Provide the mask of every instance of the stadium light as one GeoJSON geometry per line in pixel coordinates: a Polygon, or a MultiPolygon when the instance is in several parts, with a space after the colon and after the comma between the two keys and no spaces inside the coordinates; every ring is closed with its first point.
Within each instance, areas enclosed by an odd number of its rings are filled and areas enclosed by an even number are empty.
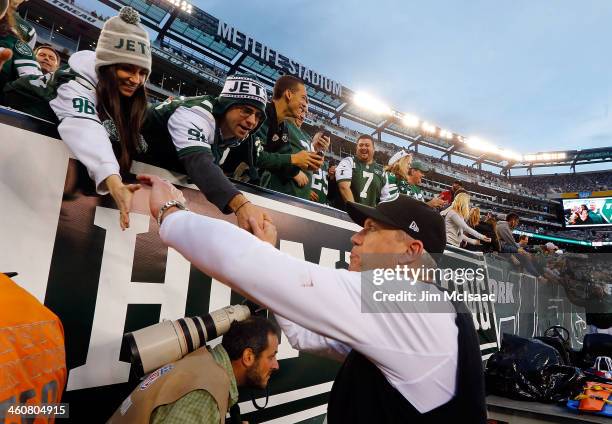
{"type": "Polygon", "coordinates": [[[422,130],[427,133],[435,133],[436,129],[436,126],[427,122],[424,121],[421,125],[422,130]]]}
{"type": "Polygon", "coordinates": [[[441,129],[440,132],[440,137],[449,140],[453,138],[453,133],[450,131],[443,129],[441,129]]]}
{"type": "Polygon", "coordinates": [[[393,113],[391,108],[380,101],[365,93],[361,92],[356,92],[353,98],[354,103],[358,106],[368,110],[376,114],[385,115],[392,115],[393,113]]]}
{"type": "Polygon", "coordinates": [[[410,128],[415,128],[419,126],[419,120],[416,116],[408,114],[404,114],[402,118],[402,123],[403,121],[404,125],[410,128]]]}
{"type": "Polygon", "coordinates": [[[480,151],[492,153],[497,151],[497,148],[491,144],[476,137],[471,137],[465,140],[465,141],[469,148],[480,151]]]}
{"type": "Polygon", "coordinates": [[[516,162],[522,162],[524,157],[520,154],[516,152],[509,150],[501,150],[500,152],[501,156],[507,159],[512,160],[516,162]]]}
{"type": "Polygon", "coordinates": [[[186,1],[184,0],[167,0],[168,2],[181,10],[186,13],[191,14],[192,12],[192,5],[186,1]]]}

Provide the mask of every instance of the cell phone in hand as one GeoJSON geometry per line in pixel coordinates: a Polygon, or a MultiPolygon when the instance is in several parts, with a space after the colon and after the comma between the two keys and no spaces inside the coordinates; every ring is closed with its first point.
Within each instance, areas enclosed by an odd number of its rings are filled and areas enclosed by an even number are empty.
{"type": "Polygon", "coordinates": [[[331,136],[331,132],[328,130],[324,129],[322,135],[324,137],[330,138],[331,136]]]}

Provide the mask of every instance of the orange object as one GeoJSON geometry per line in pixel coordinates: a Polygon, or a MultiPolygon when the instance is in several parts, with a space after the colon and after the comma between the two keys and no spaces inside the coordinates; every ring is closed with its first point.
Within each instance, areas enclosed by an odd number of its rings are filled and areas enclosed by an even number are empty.
{"type": "Polygon", "coordinates": [[[610,402],[609,399],[612,394],[612,384],[606,384],[594,382],[588,382],[585,388],[584,394],[579,396],[580,402],[578,409],[584,411],[602,411],[606,403],[610,402]]]}
{"type": "MultiPolygon", "coordinates": [[[[44,403],[59,403],[66,383],[67,372],[65,359],[64,334],[62,325],[58,317],[29,293],[0,272],[0,404],[7,408],[14,404],[29,405],[40,405],[44,403]]],[[[5,424],[27,422],[24,417],[11,415],[7,412],[5,424]]],[[[53,417],[40,415],[33,420],[34,424],[53,422],[53,417]]]]}

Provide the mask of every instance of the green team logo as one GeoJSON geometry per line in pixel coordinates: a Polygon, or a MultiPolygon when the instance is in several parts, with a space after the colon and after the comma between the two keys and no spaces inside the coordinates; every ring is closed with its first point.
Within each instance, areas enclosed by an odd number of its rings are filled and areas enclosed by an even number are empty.
{"type": "Polygon", "coordinates": [[[30,47],[22,41],[17,41],[19,42],[15,43],[14,49],[19,53],[26,56],[30,55],[31,56],[32,55],[32,51],[30,47]]]}

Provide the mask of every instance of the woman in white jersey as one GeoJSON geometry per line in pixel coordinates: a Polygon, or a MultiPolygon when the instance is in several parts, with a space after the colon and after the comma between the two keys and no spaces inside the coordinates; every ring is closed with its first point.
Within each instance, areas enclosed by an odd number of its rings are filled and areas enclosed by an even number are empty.
{"type": "Polygon", "coordinates": [[[58,128],[59,134],[80,162],[87,168],[89,175],[95,183],[96,191],[100,194],[110,193],[120,211],[120,224],[123,229],[129,227],[129,213],[133,192],[141,187],[137,184],[123,184],[121,174],[129,171],[134,154],[146,151],[146,144],[140,134],[147,104],[145,82],[151,71],[151,52],[148,32],[139,24],[140,18],[138,12],[129,7],[123,7],[118,15],[107,20],[101,32],[95,51],[81,51],[72,55],[68,62],[69,68],[63,73],[62,78],[51,82],[58,85],[56,95],[49,103],[60,122],[58,128]]]}

